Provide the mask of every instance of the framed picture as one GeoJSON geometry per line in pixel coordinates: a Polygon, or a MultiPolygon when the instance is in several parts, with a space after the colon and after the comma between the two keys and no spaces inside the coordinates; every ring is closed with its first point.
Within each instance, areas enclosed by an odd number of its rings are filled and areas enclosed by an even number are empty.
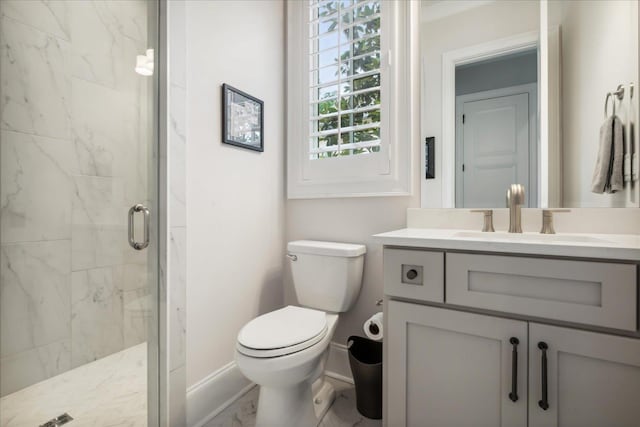
{"type": "Polygon", "coordinates": [[[224,143],[252,150],[263,152],[264,148],[263,117],[263,101],[260,100],[227,84],[223,84],[222,87],[223,94],[222,98],[223,102],[222,127],[222,139],[224,143]]]}

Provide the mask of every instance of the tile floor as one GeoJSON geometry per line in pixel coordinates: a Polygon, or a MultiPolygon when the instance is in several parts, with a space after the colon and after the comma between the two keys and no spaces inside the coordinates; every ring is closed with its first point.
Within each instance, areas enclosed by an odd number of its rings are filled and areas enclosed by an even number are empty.
{"type": "MultiPolygon", "coordinates": [[[[146,344],[141,344],[72,370],[19,391],[0,399],[0,427],[32,427],[37,426],[58,415],[67,412],[75,418],[70,426],[94,427],[143,427],[147,425],[146,414],[146,344]]],[[[336,389],[336,399],[318,427],[381,427],[381,420],[370,420],[357,412],[354,385],[327,377],[336,389]]],[[[254,427],[257,408],[259,388],[255,386],[203,427],[254,427]]]]}
{"type": "Polygon", "coordinates": [[[65,412],[69,413],[74,419],[68,426],[73,427],[147,427],[147,347],[144,343],[132,347],[43,381],[6,396],[0,399],[0,427],[36,427],[65,412]]]}
{"type": "MultiPolygon", "coordinates": [[[[368,427],[380,427],[382,424],[381,420],[375,420],[369,419],[359,414],[356,409],[355,390],[353,385],[348,383],[329,378],[328,379],[334,386],[336,390],[336,400],[324,417],[318,427],[345,427],[349,426],[368,427]]],[[[204,427],[254,427],[257,407],[258,395],[258,387],[256,386],[249,391],[217,416],[206,424],[204,427]]]]}

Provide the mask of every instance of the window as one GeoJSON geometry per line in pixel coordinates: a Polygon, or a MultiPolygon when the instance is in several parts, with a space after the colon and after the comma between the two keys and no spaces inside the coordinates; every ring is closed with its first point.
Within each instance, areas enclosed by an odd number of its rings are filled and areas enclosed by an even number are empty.
{"type": "Polygon", "coordinates": [[[287,96],[288,194],[289,198],[335,197],[399,194],[410,194],[411,117],[411,79],[404,73],[410,70],[408,66],[409,36],[412,27],[408,10],[417,8],[413,3],[378,0],[306,0],[287,3],[288,37],[287,50],[288,92],[287,96]]]}
{"type": "Polygon", "coordinates": [[[340,156],[376,153],[380,151],[381,87],[380,61],[381,57],[380,34],[380,0],[371,1],[341,0],[337,1],[311,0],[309,4],[310,60],[310,136],[309,159],[314,160],[340,156]]]}

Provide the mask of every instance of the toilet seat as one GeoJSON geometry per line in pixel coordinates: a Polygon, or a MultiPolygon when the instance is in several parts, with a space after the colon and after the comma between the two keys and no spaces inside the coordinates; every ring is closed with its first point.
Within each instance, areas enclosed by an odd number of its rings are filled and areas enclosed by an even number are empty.
{"type": "Polygon", "coordinates": [[[248,356],[264,358],[281,356],[297,352],[312,346],[322,340],[327,332],[327,321],[325,312],[311,309],[293,306],[287,307],[259,316],[243,327],[238,335],[237,348],[239,352],[248,356]]]}

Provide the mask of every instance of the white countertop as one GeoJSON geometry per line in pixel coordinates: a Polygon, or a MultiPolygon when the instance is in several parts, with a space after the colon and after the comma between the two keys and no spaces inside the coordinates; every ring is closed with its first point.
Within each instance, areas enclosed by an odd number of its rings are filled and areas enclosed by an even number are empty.
{"type": "Polygon", "coordinates": [[[546,235],[535,232],[515,233],[500,232],[484,233],[477,231],[449,229],[407,228],[378,234],[373,236],[376,241],[384,245],[452,250],[460,250],[507,253],[558,256],[640,261],[640,235],[630,234],[593,234],[561,233],[550,235],[546,235]]]}

